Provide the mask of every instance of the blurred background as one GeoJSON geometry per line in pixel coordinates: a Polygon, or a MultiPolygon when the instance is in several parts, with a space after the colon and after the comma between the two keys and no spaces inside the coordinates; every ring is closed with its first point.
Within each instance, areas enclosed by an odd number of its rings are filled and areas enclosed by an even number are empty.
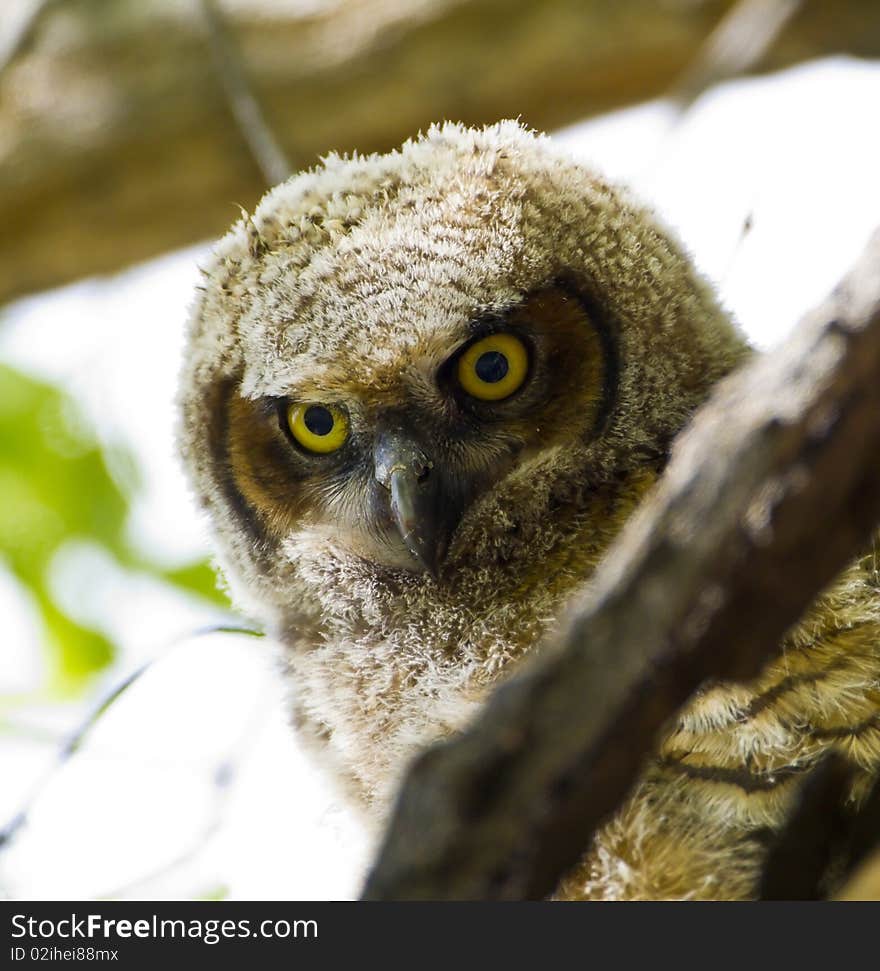
{"type": "Polygon", "coordinates": [[[384,151],[443,118],[478,124],[513,116],[547,131],[585,162],[632,186],[675,228],[753,341],[764,348],[780,340],[841,276],[880,221],[880,20],[878,0],[313,0],[3,0],[0,4],[0,895],[16,898],[342,898],[356,895],[370,851],[356,825],[303,756],[285,723],[285,697],[273,645],[231,608],[211,569],[205,528],[186,490],[174,451],[174,395],[188,305],[209,243],[273,184],[329,151],[384,151]]]}

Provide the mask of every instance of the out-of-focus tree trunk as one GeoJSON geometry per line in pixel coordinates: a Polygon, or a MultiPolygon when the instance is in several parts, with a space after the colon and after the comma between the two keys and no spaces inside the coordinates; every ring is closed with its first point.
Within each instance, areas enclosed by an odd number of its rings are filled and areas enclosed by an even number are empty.
{"type": "MultiPolygon", "coordinates": [[[[266,187],[229,109],[212,57],[204,15],[199,0],[52,0],[0,74],[0,301],[89,274],[105,272],[222,231],[236,214],[236,204],[251,206],[266,187]]],[[[733,0],[402,0],[351,0],[323,5],[311,14],[284,14],[281,6],[229,0],[223,5],[253,87],[273,131],[295,166],[307,166],[326,150],[384,150],[444,117],[476,124],[516,115],[537,128],[549,128],[663,92],[682,72],[733,0]]],[[[806,3],[761,66],[776,67],[833,50],[869,55],[880,51],[880,4],[873,0],[806,3]]]]}

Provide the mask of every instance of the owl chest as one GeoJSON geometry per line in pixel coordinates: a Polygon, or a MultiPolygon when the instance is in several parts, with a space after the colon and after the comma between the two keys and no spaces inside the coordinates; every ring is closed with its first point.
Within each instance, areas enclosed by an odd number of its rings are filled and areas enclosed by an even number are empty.
{"type": "Polygon", "coordinates": [[[387,805],[409,760],[428,743],[461,729],[473,715],[486,694],[485,681],[473,666],[460,667],[424,650],[415,652],[394,638],[376,641],[338,639],[295,654],[291,661],[297,726],[315,746],[322,767],[331,771],[355,801],[378,817],[387,805]]]}
{"type": "Polygon", "coordinates": [[[460,604],[435,604],[416,610],[406,605],[406,619],[389,613],[376,626],[337,624],[333,633],[325,631],[310,644],[292,651],[291,668],[297,724],[321,747],[320,762],[342,776],[359,801],[382,811],[412,757],[429,743],[459,731],[473,718],[491,688],[540,642],[556,611],[539,610],[522,601],[491,604],[483,600],[480,609],[463,609],[460,604]]]}

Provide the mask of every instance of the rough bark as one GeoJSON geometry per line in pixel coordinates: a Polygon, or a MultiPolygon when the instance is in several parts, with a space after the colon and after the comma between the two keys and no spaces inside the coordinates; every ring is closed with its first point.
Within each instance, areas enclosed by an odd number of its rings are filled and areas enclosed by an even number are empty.
{"type": "MultiPolygon", "coordinates": [[[[265,187],[217,75],[201,0],[34,0],[44,13],[5,45],[0,91],[0,301],[90,274],[102,273],[223,231],[237,214],[236,204],[251,207],[265,187]]],[[[657,3],[649,0],[348,0],[307,16],[261,13],[245,0],[223,3],[255,94],[283,150],[299,168],[329,150],[386,150],[435,120],[451,118],[477,124],[515,115],[543,130],[661,93],[678,79],[732,0],[657,3]]],[[[880,7],[875,0],[850,0],[830,5],[817,0],[805,3],[761,65],[772,68],[836,50],[871,56],[880,50],[880,7]]]]}
{"type": "Polygon", "coordinates": [[[663,725],[702,682],[710,678],[745,679],[754,676],[818,591],[864,548],[880,515],[880,232],[853,271],[779,349],[755,360],[721,384],[678,443],[660,486],[623,531],[561,635],[530,668],[497,690],[474,725],[457,739],[431,748],[412,766],[365,894],[368,899],[528,898],[546,896],[589,844],[592,833],[626,797],[663,725]]]}

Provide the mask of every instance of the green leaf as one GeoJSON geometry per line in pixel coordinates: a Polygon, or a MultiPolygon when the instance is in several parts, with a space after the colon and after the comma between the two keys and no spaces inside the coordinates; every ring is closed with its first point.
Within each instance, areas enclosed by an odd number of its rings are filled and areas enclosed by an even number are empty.
{"type": "Polygon", "coordinates": [[[125,528],[131,499],[141,478],[132,453],[117,447],[106,454],[70,398],[55,387],[0,364],[0,554],[12,573],[31,590],[41,612],[52,666],[53,686],[73,687],[111,663],[116,649],[101,632],[79,623],[53,599],[48,578],[51,561],[63,542],[82,539],[101,545],[124,567],[142,570],[177,587],[218,604],[229,603],[217,587],[214,573],[204,561],[174,569],[146,560],[127,543],[125,528]]]}
{"type": "Polygon", "coordinates": [[[229,598],[218,586],[217,574],[208,561],[198,561],[182,567],[163,570],[160,575],[171,584],[196,594],[216,604],[223,606],[229,606],[229,598]]]}

